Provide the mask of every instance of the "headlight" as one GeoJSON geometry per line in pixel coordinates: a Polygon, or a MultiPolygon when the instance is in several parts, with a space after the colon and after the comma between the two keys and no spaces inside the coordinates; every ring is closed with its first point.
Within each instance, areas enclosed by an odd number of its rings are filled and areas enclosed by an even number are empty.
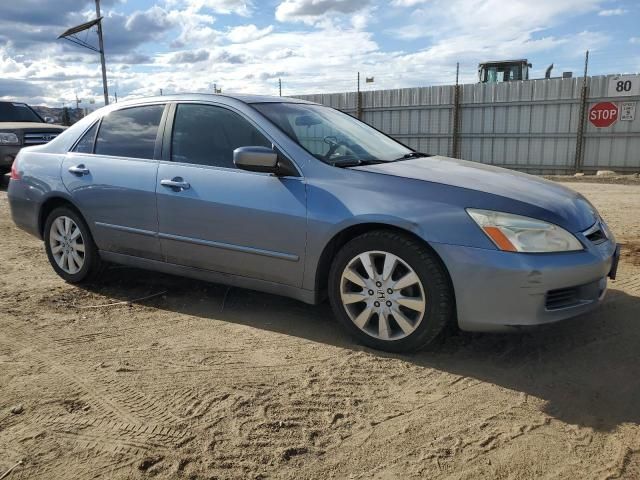
{"type": "Polygon", "coordinates": [[[469,208],[467,212],[499,249],[504,251],[537,253],[575,251],[584,249],[582,245],[574,235],[554,224],[531,218],[507,213],[469,208]]]}
{"type": "Polygon", "coordinates": [[[20,143],[19,139],[15,133],[0,132],[0,144],[5,145],[19,145],[20,143]]]}

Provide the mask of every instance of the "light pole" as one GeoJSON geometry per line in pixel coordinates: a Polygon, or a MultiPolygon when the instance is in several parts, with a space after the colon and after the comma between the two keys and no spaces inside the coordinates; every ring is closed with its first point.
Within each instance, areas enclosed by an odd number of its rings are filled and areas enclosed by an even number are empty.
{"type": "Polygon", "coordinates": [[[107,84],[106,65],[105,59],[102,26],[102,18],[100,12],[100,0],[95,0],[97,18],[68,29],[57,38],[62,38],[82,47],[86,48],[95,52],[100,53],[101,60],[103,87],[105,105],[109,104],[108,88],[107,84]],[[99,44],[98,48],[86,41],[86,36],[84,40],[76,35],[79,33],[88,30],[94,26],[97,26],[98,40],[99,44]]]}
{"type": "Polygon", "coordinates": [[[99,50],[101,58],[103,86],[105,106],[109,104],[108,87],[107,83],[106,66],[104,50],[103,38],[102,25],[102,19],[100,9],[100,0],[95,0],[96,8],[96,18],[99,19],[97,25],[97,29],[99,46],[99,50]]]}

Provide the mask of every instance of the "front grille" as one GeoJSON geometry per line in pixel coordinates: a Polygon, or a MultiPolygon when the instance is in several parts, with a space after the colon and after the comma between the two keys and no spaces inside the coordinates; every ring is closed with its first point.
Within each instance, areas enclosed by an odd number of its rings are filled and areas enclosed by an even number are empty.
{"type": "Polygon", "coordinates": [[[545,305],[547,310],[554,310],[574,306],[580,303],[579,294],[580,287],[572,287],[568,288],[558,289],[547,292],[545,305]]]}
{"type": "Polygon", "coordinates": [[[59,132],[26,132],[24,135],[24,146],[34,145],[38,145],[45,144],[52,140],[58,136],[59,132]]]}

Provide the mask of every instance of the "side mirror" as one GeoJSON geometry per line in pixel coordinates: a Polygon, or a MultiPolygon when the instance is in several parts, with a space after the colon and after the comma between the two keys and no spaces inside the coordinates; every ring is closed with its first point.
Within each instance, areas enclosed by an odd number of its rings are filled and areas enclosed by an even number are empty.
{"type": "Polygon", "coordinates": [[[49,124],[53,124],[55,121],[55,119],[49,116],[45,116],[44,118],[45,122],[49,124]]]}
{"type": "Polygon", "coordinates": [[[233,161],[237,168],[249,171],[269,173],[277,173],[278,167],[278,155],[271,148],[260,146],[246,146],[237,148],[233,151],[233,161]]]}

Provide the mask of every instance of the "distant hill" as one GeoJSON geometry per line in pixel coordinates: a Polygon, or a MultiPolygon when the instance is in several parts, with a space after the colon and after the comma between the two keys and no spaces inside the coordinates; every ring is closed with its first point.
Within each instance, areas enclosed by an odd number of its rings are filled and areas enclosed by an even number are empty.
{"type": "MultiPolygon", "coordinates": [[[[53,108],[45,106],[32,106],[33,109],[43,117],[50,117],[54,119],[54,123],[59,124],[64,124],[63,117],[63,108],[53,108]]],[[[69,115],[69,125],[74,124],[86,115],[85,110],[80,108],[67,108],[69,115]]]]}

